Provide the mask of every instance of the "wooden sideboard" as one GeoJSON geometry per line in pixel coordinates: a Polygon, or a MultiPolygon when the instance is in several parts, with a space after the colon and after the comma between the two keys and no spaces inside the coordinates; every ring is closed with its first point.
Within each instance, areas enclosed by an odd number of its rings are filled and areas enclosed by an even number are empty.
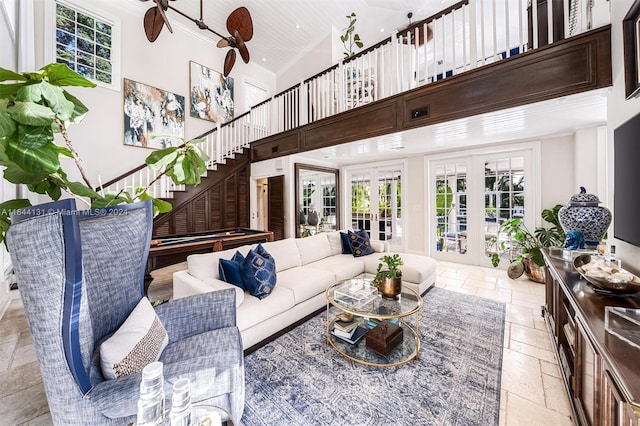
{"type": "Polygon", "coordinates": [[[576,425],[640,425],[640,349],[607,332],[605,328],[605,306],[619,306],[627,308],[640,308],[640,296],[608,296],[595,293],[590,285],[581,277],[572,264],[544,253],[547,266],[546,297],[543,312],[560,367],[576,425]]]}

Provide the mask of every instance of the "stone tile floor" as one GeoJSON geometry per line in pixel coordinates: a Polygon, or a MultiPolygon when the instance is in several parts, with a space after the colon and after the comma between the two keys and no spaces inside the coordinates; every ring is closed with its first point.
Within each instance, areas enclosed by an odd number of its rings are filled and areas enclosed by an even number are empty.
{"type": "MultiPolygon", "coordinates": [[[[544,286],[522,278],[515,280],[508,279],[504,271],[439,261],[436,286],[459,292],[501,301],[506,304],[506,312],[501,395],[500,425],[572,425],[568,400],[540,308],[544,301],[544,286]]],[[[28,327],[20,299],[15,299],[0,320],[0,414],[0,425],[51,425],[51,420],[28,327]]],[[[153,272],[154,280],[149,291],[150,299],[166,299],[172,297],[171,274],[174,270],[185,269],[185,263],[153,272]]]]}

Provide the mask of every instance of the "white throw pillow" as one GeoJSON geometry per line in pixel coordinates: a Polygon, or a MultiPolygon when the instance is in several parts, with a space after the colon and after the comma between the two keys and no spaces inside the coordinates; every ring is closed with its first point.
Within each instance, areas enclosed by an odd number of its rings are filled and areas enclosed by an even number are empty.
{"type": "Polygon", "coordinates": [[[375,240],[374,241],[370,241],[370,244],[374,251],[378,253],[384,252],[385,246],[384,242],[383,241],[379,241],[375,240]]]}
{"type": "Polygon", "coordinates": [[[100,345],[100,359],[102,372],[105,379],[113,379],[135,373],[142,370],[146,365],[159,359],[162,352],[168,343],[168,336],[149,300],[144,296],[125,321],[115,333],[100,345]]]}

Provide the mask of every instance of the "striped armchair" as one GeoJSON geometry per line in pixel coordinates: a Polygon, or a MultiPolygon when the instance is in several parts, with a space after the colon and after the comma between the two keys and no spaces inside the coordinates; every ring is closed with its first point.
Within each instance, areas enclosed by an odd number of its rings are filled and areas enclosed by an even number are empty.
{"type": "MultiPolygon", "coordinates": [[[[113,424],[123,425],[135,421],[141,376],[140,372],[110,380],[103,378],[99,357],[99,345],[120,327],[143,296],[143,280],[152,228],[152,205],[146,202],[90,211],[76,211],[75,200],[63,200],[14,212],[7,237],[8,246],[32,336],[53,421],[60,425],[113,424]]],[[[165,395],[170,402],[173,381],[187,376],[192,382],[192,402],[217,405],[227,410],[236,424],[241,419],[244,406],[244,364],[241,338],[235,323],[235,294],[232,290],[204,294],[169,302],[158,307],[156,312],[168,335],[169,341],[159,360],[164,363],[165,395]]]]}

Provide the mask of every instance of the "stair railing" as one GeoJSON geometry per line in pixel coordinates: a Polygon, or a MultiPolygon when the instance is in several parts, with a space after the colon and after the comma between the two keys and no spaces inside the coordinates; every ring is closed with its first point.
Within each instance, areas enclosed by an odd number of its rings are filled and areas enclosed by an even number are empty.
{"type": "MultiPolygon", "coordinates": [[[[252,142],[320,120],[354,108],[428,84],[433,84],[472,69],[503,60],[549,43],[588,31],[597,23],[603,26],[609,22],[608,11],[601,6],[597,9],[599,16],[594,17],[594,0],[548,0],[542,3],[537,0],[463,0],[401,31],[392,33],[390,37],[252,107],[244,114],[201,135],[205,140],[201,147],[210,159],[208,168],[213,171],[218,164],[249,147],[252,142]]],[[[172,191],[185,189],[176,186],[159,171],[153,171],[142,165],[105,184],[104,191],[118,191],[125,188],[151,185],[149,191],[154,197],[171,198],[172,191]]]]}

